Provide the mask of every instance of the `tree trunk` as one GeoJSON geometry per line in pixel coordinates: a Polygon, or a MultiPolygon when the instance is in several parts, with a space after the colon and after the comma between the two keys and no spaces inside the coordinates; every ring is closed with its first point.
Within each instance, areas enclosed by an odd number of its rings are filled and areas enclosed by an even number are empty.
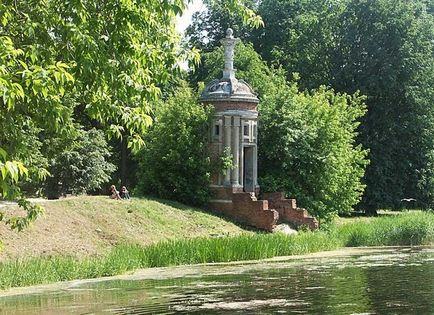
{"type": "Polygon", "coordinates": [[[368,216],[376,216],[378,215],[377,210],[377,208],[375,207],[366,207],[365,210],[365,214],[368,216]]]}

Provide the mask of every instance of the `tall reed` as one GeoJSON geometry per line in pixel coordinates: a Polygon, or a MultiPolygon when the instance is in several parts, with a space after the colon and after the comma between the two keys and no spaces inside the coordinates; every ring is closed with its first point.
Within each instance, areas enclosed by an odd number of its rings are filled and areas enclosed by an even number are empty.
{"type": "Polygon", "coordinates": [[[30,285],[76,279],[91,278],[114,275],[141,268],[170,266],[178,265],[263,259],[278,256],[297,255],[340,248],[347,246],[413,245],[434,244],[434,213],[417,213],[415,214],[405,214],[388,218],[377,218],[367,221],[360,221],[334,226],[327,231],[305,232],[290,236],[278,233],[272,234],[247,234],[234,237],[188,239],[162,242],[148,246],[126,244],[118,246],[105,256],[99,256],[80,259],[69,257],[34,258],[23,260],[12,261],[0,264],[0,288],[5,288],[30,285]]]}
{"type": "Polygon", "coordinates": [[[373,218],[368,221],[358,221],[342,225],[334,228],[334,234],[341,238],[346,246],[388,246],[423,245],[434,244],[434,213],[430,212],[419,212],[415,213],[406,213],[394,216],[373,218]]]}

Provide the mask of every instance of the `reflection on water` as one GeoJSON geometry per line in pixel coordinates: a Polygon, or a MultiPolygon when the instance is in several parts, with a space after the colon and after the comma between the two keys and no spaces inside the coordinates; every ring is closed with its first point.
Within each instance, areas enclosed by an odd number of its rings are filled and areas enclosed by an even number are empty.
{"type": "Polygon", "coordinates": [[[382,314],[434,314],[434,248],[398,248],[390,250],[366,252],[350,255],[251,264],[221,265],[187,267],[189,273],[181,268],[160,269],[153,275],[142,276],[132,280],[110,280],[72,285],[56,291],[4,297],[0,297],[0,314],[201,314],[382,314]]]}

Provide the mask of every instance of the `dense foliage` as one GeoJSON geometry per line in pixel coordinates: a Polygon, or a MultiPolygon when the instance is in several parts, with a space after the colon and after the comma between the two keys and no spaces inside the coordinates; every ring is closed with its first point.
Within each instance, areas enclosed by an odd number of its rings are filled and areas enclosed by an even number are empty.
{"type": "Polygon", "coordinates": [[[370,164],[367,169],[365,180],[367,187],[362,205],[368,210],[390,207],[395,208],[402,207],[402,198],[415,198],[421,208],[431,208],[434,204],[434,84],[434,17],[426,13],[426,9],[421,1],[399,2],[384,0],[364,3],[350,1],[345,12],[338,22],[344,26],[339,30],[342,46],[347,48],[340,53],[340,62],[336,66],[346,70],[338,73],[332,83],[337,89],[351,92],[357,89],[367,96],[368,113],[362,123],[360,141],[370,149],[370,164]]]}
{"type": "MultiPolygon", "coordinates": [[[[190,0],[147,1],[115,0],[92,1],[87,0],[5,0],[0,3],[0,194],[0,198],[16,199],[20,195],[18,185],[24,179],[34,187],[36,182],[45,179],[50,158],[41,149],[46,142],[54,139],[66,141],[80,130],[95,127],[103,129],[111,136],[119,138],[132,149],[137,149],[144,144],[142,136],[151,123],[150,107],[161,95],[160,86],[168,82],[171,77],[179,73],[179,60],[197,60],[197,50],[184,50],[180,44],[180,37],[175,30],[175,17],[184,11],[190,0]]],[[[224,6],[226,10],[239,12],[244,23],[256,26],[263,24],[261,18],[239,0],[226,1],[224,6]]],[[[24,202],[28,211],[28,219],[35,218],[35,208],[24,202]]],[[[70,185],[78,185],[74,190],[83,190],[83,184],[73,180],[70,185]]],[[[93,157],[82,157],[89,160],[93,157]]]]}
{"type": "Polygon", "coordinates": [[[138,176],[138,192],[142,194],[151,194],[163,198],[176,200],[189,204],[203,205],[209,197],[209,186],[212,163],[207,149],[210,114],[210,110],[198,104],[197,95],[192,93],[188,88],[181,88],[165,102],[160,104],[155,110],[155,122],[145,136],[146,146],[137,156],[139,161],[138,176]]]}
{"type": "Polygon", "coordinates": [[[50,152],[51,158],[49,159],[48,168],[50,175],[47,179],[45,188],[46,194],[49,198],[55,198],[68,193],[79,194],[93,191],[101,188],[101,185],[109,181],[111,173],[115,170],[115,166],[107,160],[110,156],[110,151],[102,131],[92,129],[88,131],[80,131],[75,135],[66,140],[64,139],[48,139],[44,145],[50,152]]]}
{"type": "Polygon", "coordinates": [[[151,121],[149,114],[150,103],[160,94],[158,85],[168,80],[182,54],[178,42],[179,38],[174,31],[175,14],[184,8],[184,2],[175,3],[154,1],[146,3],[128,1],[122,2],[113,0],[99,1],[72,1],[36,0],[31,2],[25,1],[6,1],[1,4],[2,20],[1,33],[6,42],[16,47],[20,53],[11,56],[18,77],[5,79],[12,84],[9,92],[5,92],[3,100],[10,110],[14,100],[19,100],[23,105],[32,103],[31,107],[19,106],[21,111],[37,110],[40,115],[44,114],[44,122],[50,126],[65,125],[73,110],[85,113],[105,125],[111,133],[116,134],[122,132],[130,136],[131,145],[141,144],[140,136],[151,121]],[[75,81],[68,87],[61,86],[66,80],[75,81]],[[40,96],[37,100],[30,99],[33,95],[40,96]]]}
{"type": "MultiPolygon", "coordinates": [[[[140,135],[150,123],[149,103],[159,95],[157,85],[168,78],[182,53],[177,45],[178,39],[173,33],[175,14],[184,8],[185,3],[161,3],[157,1],[145,3],[134,3],[130,1],[73,1],[39,0],[29,1],[17,0],[0,2],[0,145],[2,152],[0,187],[0,197],[15,199],[19,194],[17,183],[25,177],[43,179],[48,173],[42,169],[49,162],[41,149],[43,142],[52,138],[67,139],[80,127],[73,123],[74,116],[85,115],[98,121],[112,134],[124,133],[129,138],[131,145],[136,146],[142,143],[140,135]]],[[[27,206],[29,220],[12,219],[20,224],[10,224],[19,228],[36,217],[38,208],[27,206]]],[[[30,204],[22,202],[25,206],[30,204]]]]}
{"type": "Polygon", "coordinates": [[[361,182],[366,164],[367,151],[362,149],[361,145],[355,145],[356,129],[359,124],[358,120],[366,112],[362,97],[336,93],[332,90],[323,87],[310,93],[298,91],[298,85],[294,83],[282,89],[277,95],[264,100],[260,110],[261,118],[261,123],[259,131],[259,170],[262,177],[260,183],[262,191],[285,191],[291,197],[295,197],[301,205],[318,218],[327,219],[338,213],[349,213],[359,201],[365,187],[361,182]]]}
{"type": "Polygon", "coordinates": [[[434,17],[427,13],[424,1],[393,1],[389,0],[369,1],[332,1],[327,4],[323,1],[305,0],[302,4],[298,1],[266,1],[261,2],[260,10],[267,25],[259,39],[262,43],[262,52],[269,60],[283,65],[290,72],[295,71],[300,72],[303,86],[311,88],[321,84],[327,84],[339,91],[350,93],[360,90],[367,98],[368,113],[362,121],[359,141],[370,150],[369,157],[371,162],[366,171],[365,182],[367,186],[362,207],[370,212],[386,207],[398,208],[402,206],[401,198],[417,198],[419,207],[430,208],[434,201],[433,169],[434,131],[433,107],[434,59],[433,41],[434,37],[434,17]]]}
{"type": "MultiPolygon", "coordinates": [[[[380,0],[330,0],[262,0],[257,7],[266,27],[242,33],[243,39],[252,41],[256,50],[269,64],[282,66],[290,80],[294,71],[300,74],[299,86],[301,90],[317,89],[321,85],[331,86],[337,92],[352,94],[357,91],[366,96],[367,113],[361,120],[358,142],[369,149],[369,163],[364,180],[366,188],[361,207],[371,213],[380,208],[399,208],[403,206],[402,198],[417,198],[417,206],[430,209],[434,202],[434,116],[434,88],[434,12],[432,2],[424,0],[408,1],[380,0]]],[[[206,14],[197,15],[190,30],[192,39],[198,38],[194,32],[206,22],[228,20],[215,3],[206,14]]],[[[217,45],[223,34],[222,29],[216,29],[214,39],[202,47],[210,49],[209,45],[217,45]]]]}

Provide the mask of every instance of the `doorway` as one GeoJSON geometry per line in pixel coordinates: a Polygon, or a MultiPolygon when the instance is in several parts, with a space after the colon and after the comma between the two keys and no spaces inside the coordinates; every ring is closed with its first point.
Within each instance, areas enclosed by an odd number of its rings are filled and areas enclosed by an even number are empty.
{"type": "Polygon", "coordinates": [[[254,192],[254,165],[253,161],[254,155],[254,147],[244,147],[243,150],[243,158],[243,181],[244,191],[247,192],[254,192]]]}

